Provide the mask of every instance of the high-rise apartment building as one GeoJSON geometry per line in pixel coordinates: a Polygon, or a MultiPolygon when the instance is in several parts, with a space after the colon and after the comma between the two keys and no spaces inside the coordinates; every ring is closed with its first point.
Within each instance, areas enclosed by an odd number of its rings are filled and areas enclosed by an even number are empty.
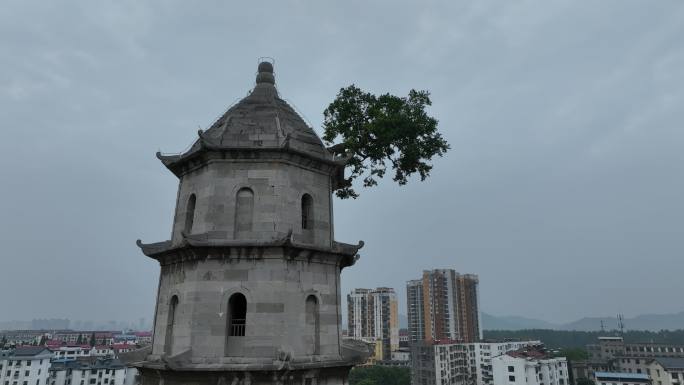
{"type": "Polygon", "coordinates": [[[481,334],[478,293],[478,276],[471,274],[460,274],[451,269],[438,269],[423,272],[422,279],[407,281],[407,296],[409,331],[409,337],[412,342],[421,342],[432,343],[438,341],[450,341],[473,342],[481,339],[481,334]]]}
{"type": "Polygon", "coordinates": [[[376,360],[390,360],[392,351],[399,350],[399,331],[397,297],[393,288],[364,289],[356,288],[347,296],[348,308],[348,336],[352,338],[380,344],[376,350],[376,360]]]}

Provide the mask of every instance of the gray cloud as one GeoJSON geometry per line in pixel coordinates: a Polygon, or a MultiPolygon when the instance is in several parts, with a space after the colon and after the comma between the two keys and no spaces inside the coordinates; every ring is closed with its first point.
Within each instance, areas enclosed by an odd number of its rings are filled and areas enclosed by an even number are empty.
{"type": "Polygon", "coordinates": [[[437,162],[430,181],[399,188],[388,182],[352,201],[336,201],[336,237],[342,241],[366,240],[361,261],[343,273],[343,289],[385,285],[399,289],[403,308],[405,280],[418,277],[422,268],[449,267],[481,275],[481,307],[496,314],[520,314],[561,322],[588,314],[601,314],[681,311],[683,232],[684,96],[684,5],[677,1],[613,1],[370,3],[357,1],[336,3],[298,1],[250,4],[127,1],[103,3],[9,1],[0,12],[0,162],[0,241],[3,245],[0,291],[5,293],[0,320],[55,316],[95,320],[151,318],[159,268],[133,245],[136,238],[153,241],[169,238],[177,181],[154,157],[155,150],[181,151],[192,142],[198,127],[207,127],[224,109],[251,89],[258,56],[274,56],[279,90],[318,129],[324,109],[340,87],[353,83],[374,92],[406,93],[410,88],[429,89],[433,97],[433,111],[453,150],[437,162]]]}

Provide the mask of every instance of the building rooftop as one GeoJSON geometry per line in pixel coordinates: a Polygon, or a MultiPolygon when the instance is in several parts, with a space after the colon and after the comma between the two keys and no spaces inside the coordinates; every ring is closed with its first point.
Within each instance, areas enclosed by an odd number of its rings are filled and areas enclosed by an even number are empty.
{"type": "Polygon", "coordinates": [[[666,369],[684,369],[684,358],[672,357],[658,357],[653,360],[656,361],[666,369]]]}
{"type": "Polygon", "coordinates": [[[16,347],[12,353],[13,356],[18,357],[27,357],[36,356],[42,354],[51,354],[50,350],[43,346],[20,346],[16,347]]]}
{"type": "Polygon", "coordinates": [[[539,345],[530,345],[518,350],[512,351],[505,353],[509,356],[517,358],[524,358],[539,359],[541,360],[554,358],[541,344],[539,345]]]}
{"type": "Polygon", "coordinates": [[[642,381],[650,381],[649,375],[641,373],[612,372],[595,372],[595,377],[598,379],[623,380],[628,380],[633,382],[641,380],[642,381]]]}
{"type": "Polygon", "coordinates": [[[78,360],[64,361],[56,361],[52,363],[50,371],[56,371],[70,369],[86,370],[95,369],[118,369],[125,368],[125,365],[117,359],[97,359],[93,360],[83,359],[76,359],[78,360]]]}

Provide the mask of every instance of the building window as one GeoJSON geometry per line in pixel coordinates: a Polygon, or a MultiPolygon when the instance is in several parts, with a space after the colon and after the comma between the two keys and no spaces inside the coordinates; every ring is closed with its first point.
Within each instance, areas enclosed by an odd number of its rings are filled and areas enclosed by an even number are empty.
{"type": "Polygon", "coordinates": [[[194,222],[195,209],[196,205],[196,194],[191,194],[188,201],[186,208],[186,214],[184,228],[184,234],[188,235],[191,234],[194,222]]]}
{"type": "Polygon", "coordinates": [[[515,376],[512,376],[512,375],[508,377],[509,381],[511,382],[515,382],[515,376]]]}
{"type": "Polygon", "coordinates": [[[313,229],[313,200],[310,194],[303,194],[301,201],[301,211],[302,225],[302,229],[313,229]]]}
{"type": "Polygon", "coordinates": [[[254,194],[252,190],[248,188],[243,188],[238,191],[236,198],[236,217],[235,228],[236,234],[252,231],[254,200],[254,194]]]}
{"type": "Polygon", "coordinates": [[[308,329],[312,336],[312,354],[320,354],[320,325],[319,306],[317,298],[313,295],[309,295],[306,300],[306,324],[308,329]]]}
{"type": "Polygon", "coordinates": [[[178,296],[173,295],[170,300],[168,313],[167,320],[166,330],[165,347],[165,354],[169,355],[172,354],[173,336],[173,331],[176,319],[176,314],[179,301],[178,296]]]}
{"type": "Polygon", "coordinates": [[[245,296],[240,293],[234,293],[229,299],[228,308],[229,306],[228,329],[228,336],[245,336],[246,318],[247,302],[245,296]]]}
{"type": "Polygon", "coordinates": [[[514,366],[508,366],[508,372],[513,373],[514,371],[514,366]]]}

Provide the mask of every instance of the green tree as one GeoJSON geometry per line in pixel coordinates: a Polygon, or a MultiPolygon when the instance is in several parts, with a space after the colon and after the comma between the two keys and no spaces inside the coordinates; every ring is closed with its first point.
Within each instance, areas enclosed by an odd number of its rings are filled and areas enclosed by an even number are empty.
{"type": "Polygon", "coordinates": [[[39,346],[44,346],[46,343],[47,339],[44,334],[40,339],[39,346]]]}
{"type": "Polygon", "coordinates": [[[95,346],[96,344],[96,340],[95,333],[92,333],[90,339],[90,344],[91,346],[95,346]]]}
{"type": "Polygon", "coordinates": [[[375,186],[390,168],[393,173],[393,180],[400,185],[406,184],[410,176],[417,173],[423,181],[428,177],[433,166],[428,162],[435,156],[441,156],[448,151],[449,145],[437,130],[438,121],[429,115],[424,108],[431,105],[428,91],[411,90],[406,98],[387,94],[376,96],[352,85],[340,90],[336,98],[324,112],[324,133],[323,138],[335,155],[349,157],[347,166],[351,169],[351,174],[342,188],[337,190],[336,195],[341,198],[356,198],[359,194],[352,188],[352,182],[356,179],[362,177],[364,187],[375,186]]]}
{"type": "Polygon", "coordinates": [[[407,368],[376,366],[370,366],[368,367],[359,367],[355,368],[350,372],[349,379],[349,385],[410,385],[410,370],[407,368]]]}
{"type": "Polygon", "coordinates": [[[83,338],[81,334],[79,334],[77,339],[76,344],[80,345],[83,344],[83,338]]]}
{"type": "Polygon", "coordinates": [[[589,359],[589,355],[587,351],[581,348],[566,348],[561,350],[554,356],[560,357],[564,357],[571,361],[581,361],[589,359]]]}

